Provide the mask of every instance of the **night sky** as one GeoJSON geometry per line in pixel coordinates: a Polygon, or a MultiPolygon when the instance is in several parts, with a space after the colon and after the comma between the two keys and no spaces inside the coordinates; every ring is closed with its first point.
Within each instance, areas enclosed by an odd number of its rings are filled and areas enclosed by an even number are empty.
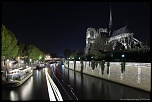
{"type": "MultiPolygon", "coordinates": [[[[109,10],[110,2],[2,2],[2,24],[6,26],[9,30],[13,32],[18,41],[25,44],[33,44],[42,51],[46,53],[54,52],[59,56],[63,56],[63,53],[66,48],[68,48],[74,51],[79,50],[84,50],[85,46],[86,31],[89,26],[96,29],[101,28],[108,28],[109,24],[109,10]]],[[[112,10],[113,29],[116,30],[120,28],[125,26],[127,20],[127,25],[130,30],[134,33],[134,37],[140,41],[147,42],[150,46],[150,2],[111,2],[112,10]]]]}

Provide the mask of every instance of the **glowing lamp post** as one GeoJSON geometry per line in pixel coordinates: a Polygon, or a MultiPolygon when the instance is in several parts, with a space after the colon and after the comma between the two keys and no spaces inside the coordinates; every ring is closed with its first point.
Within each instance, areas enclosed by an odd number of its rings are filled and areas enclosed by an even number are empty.
{"type": "Polygon", "coordinates": [[[9,59],[7,59],[6,61],[7,69],[9,66],[9,59]]]}
{"type": "Polygon", "coordinates": [[[29,59],[30,63],[31,66],[32,59],[29,59]]]}
{"type": "Polygon", "coordinates": [[[18,57],[18,67],[20,67],[20,57],[18,57]]]}
{"type": "Polygon", "coordinates": [[[122,57],[122,61],[125,56],[123,53],[121,57],[122,57]]]}
{"type": "Polygon", "coordinates": [[[124,58],[124,54],[122,54],[122,58],[124,58]]]}

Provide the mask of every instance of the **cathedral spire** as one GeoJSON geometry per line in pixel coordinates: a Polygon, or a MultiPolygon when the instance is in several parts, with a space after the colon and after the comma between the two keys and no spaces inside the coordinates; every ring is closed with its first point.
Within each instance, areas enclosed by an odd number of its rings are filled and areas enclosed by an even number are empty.
{"type": "Polygon", "coordinates": [[[111,35],[112,23],[112,18],[111,5],[111,1],[110,4],[110,14],[109,27],[109,37],[111,36],[110,33],[111,35]]]}

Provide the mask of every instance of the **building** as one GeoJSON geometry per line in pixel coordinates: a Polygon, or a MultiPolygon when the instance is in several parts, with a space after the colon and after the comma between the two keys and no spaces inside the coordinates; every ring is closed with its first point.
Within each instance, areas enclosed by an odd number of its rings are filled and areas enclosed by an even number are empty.
{"type": "MultiPolygon", "coordinates": [[[[105,38],[106,38],[106,40],[104,44],[104,46],[109,46],[107,45],[111,44],[112,50],[119,50],[115,48],[118,44],[118,43],[122,45],[124,49],[123,50],[129,50],[139,47],[137,48],[141,48],[143,47],[143,43],[138,40],[132,36],[135,34],[127,27],[127,25],[117,30],[113,30],[112,27],[112,19],[111,4],[110,7],[110,16],[109,25],[109,29],[107,28],[100,28],[96,30],[97,29],[89,27],[86,32],[86,47],[84,49],[84,53],[87,54],[88,54],[91,48],[93,43],[94,43],[96,38],[100,35],[105,38]]],[[[107,51],[106,47],[105,47],[101,49],[103,50],[101,51],[107,51]]],[[[119,49],[121,50],[123,49],[119,49]]]]}
{"type": "Polygon", "coordinates": [[[88,54],[92,45],[95,41],[96,37],[100,35],[99,34],[106,38],[108,37],[108,32],[107,28],[100,28],[97,30],[94,29],[96,28],[90,28],[90,26],[87,30],[86,35],[86,46],[84,50],[85,50],[85,54],[88,54]]]}

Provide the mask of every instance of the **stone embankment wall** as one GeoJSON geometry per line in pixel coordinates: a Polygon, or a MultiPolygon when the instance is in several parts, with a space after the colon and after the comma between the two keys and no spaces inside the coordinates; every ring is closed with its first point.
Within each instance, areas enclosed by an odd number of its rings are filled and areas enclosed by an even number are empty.
{"type": "Polygon", "coordinates": [[[80,72],[97,77],[101,78],[115,82],[126,85],[136,88],[146,91],[151,92],[151,63],[140,63],[124,62],[126,63],[118,62],[107,62],[99,61],[96,63],[95,64],[91,62],[92,61],[69,61],[65,60],[64,63],[65,67],[76,71],[80,72]],[[94,64],[94,66],[92,65],[94,64]]]}

